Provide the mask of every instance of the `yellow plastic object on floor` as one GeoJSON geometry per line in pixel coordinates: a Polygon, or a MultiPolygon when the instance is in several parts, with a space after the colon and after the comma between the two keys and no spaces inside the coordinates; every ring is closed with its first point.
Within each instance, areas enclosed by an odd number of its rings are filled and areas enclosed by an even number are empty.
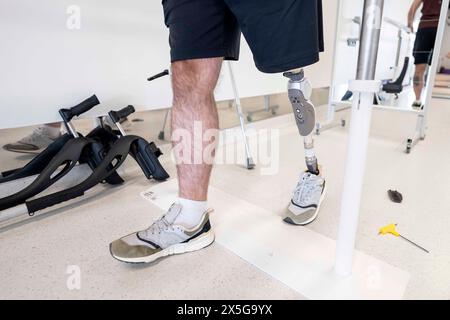
{"type": "Polygon", "coordinates": [[[390,234],[391,234],[397,237],[400,237],[427,253],[429,253],[429,251],[421,246],[398,233],[396,229],[397,224],[389,224],[379,229],[379,234],[383,235],[390,234]]]}
{"type": "Polygon", "coordinates": [[[394,236],[399,237],[400,235],[396,230],[396,224],[390,224],[385,226],[381,228],[380,227],[379,234],[380,234],[384,235],[390,233],[388,234],[393,234],[394,236]]]}

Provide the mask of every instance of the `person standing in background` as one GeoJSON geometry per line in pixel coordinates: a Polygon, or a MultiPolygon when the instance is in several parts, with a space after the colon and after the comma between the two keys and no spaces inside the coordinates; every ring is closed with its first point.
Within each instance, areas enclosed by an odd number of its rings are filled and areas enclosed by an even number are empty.
{"type": "Polygon", "coordinates": [[[413,29],[414,18],[418,9],[419,9],[422,4],[422,14],[418,28],[413,53],[415,61],[414,88],[415,96],[415,100],[412,105],[413,108],[422,109],[423,105],[421,100],[421,96],[425,83],[425,73],[428,65],[431,65],[431,58],[435,43],[441,8],[442,0],[414,0],[408,14],[408,26],[412,31],[413,29]]]}

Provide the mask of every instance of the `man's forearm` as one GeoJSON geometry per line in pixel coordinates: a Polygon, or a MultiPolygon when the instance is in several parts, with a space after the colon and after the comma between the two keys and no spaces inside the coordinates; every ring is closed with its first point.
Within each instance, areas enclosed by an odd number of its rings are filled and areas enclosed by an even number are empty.
{"type": "Polygon", "coordinates": [[[412,30],[415,15],[422,2],[422,0],[415,0],[412,4],[408,13],[408,28],[409,26],[412,30]]]}

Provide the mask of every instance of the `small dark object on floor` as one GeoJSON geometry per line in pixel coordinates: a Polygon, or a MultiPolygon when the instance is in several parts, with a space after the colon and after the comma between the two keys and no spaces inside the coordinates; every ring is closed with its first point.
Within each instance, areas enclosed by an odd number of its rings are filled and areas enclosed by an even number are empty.
{"type": "Polygon", "coordinates": [[[396,203],[401,203],[403,199],[403,197],[401,193],[395,190],[388,190],[388,195],[391,201],[395,202],[396,203]]]}
{"type": "Polygon", "coordinates": [[[133,122],[144,122],[144,120],[139,118],[136,118],[131,121],[133,122]]]}

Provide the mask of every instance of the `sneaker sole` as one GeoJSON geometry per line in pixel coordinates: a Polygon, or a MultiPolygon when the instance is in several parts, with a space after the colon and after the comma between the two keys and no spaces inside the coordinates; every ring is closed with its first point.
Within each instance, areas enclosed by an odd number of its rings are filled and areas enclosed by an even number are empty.
{"type": "Polygon", "coordinates": [[[6,151],[17,153],[28,154],[34,154],[32,155],[38,154],[44,150],[45,149],[31,150],[26,150],[10,148],[2,148],[6,151]]]}
{"type": "MultiPolygon", "coordinates": [[[[290,222],[286,222],[295,225],[304,226],[309,224],[313,222],[317,217],[319,213],[321,205],[324,199],[327,192],[327,186],[325,183],[325,186],[319,201],[315,214],[309,219],[301,223],[296,223],[294,220],[290,219],[289,218],[290,222]]],[[[298,209],[291,203],[288,207],[288,209],[291,213],[295,215],[295,214],[298,209]]],[[[302,214],[300,214],[296,216],[300,216],[302,214]]]]}
{"type": "Polygon", "coordinates": [[[173,245],[167,248],[162,250],[157,253],[147,257],[133,258],[126,258],[115,256],[111,251],[111,245],[110,250],[112,256],[119,261],[133,264],[150,263],[162,258],[173,255],[181,254],[200,250],[210,245],[214,242],[215,238],[214,234],[212,230],[211,230],[197,237],[186,243],[181,243],[173,245]]]}

